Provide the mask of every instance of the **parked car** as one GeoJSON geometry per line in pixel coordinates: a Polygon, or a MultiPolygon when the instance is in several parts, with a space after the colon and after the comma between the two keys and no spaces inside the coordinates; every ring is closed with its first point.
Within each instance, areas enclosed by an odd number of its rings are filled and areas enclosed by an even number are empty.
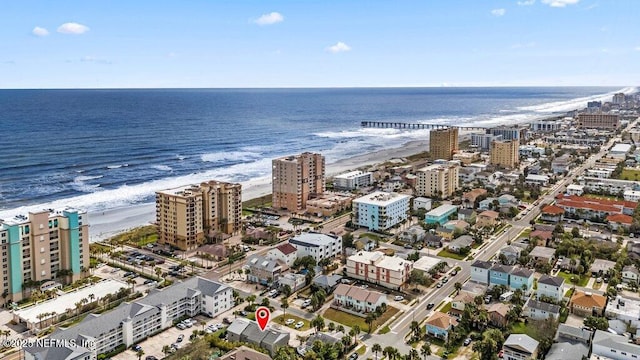
{"type": "Polygon", "coordinates": [[[152,283],[155,282],[155,281],[151,279],[148,279],[144,281],[144,284],[147,285],[152,283]]]}
{"type": "Polygon", "coordinates": [[[183,341],[184,337],[184,335],[182,334],[180,334],[177,339],[176,342],[179,343],[183,341]]]}
{"type": "Polygon", "coordinates": [[[303,308],[308,306],[311,305],[311,301],[310,299],[306,299],[303,303],[302,306],[303,308]]]}
{"type": "Polygon", "coordinates": [[[301,321],[297,322],[295,325],[295,329],[298,329],[303,327],[304,325],[305,324],[301,321]]]}
{"type": "Polygon", "coordinates": [[[438,288],[440,288],[444,285],[440,282],[438,282],[436,286],[438,288]]]}
{"type": "Polygon", "coordinates": [[[427,310],[429,310],[433,308],[434,308],[435,304],[434,303],[431,303],[427,304],[427,310]]]}
{"type": "Polygon", "coordinates": [[[132,346],[132,350],[137,351],[135,352],[142,350],[142,347],[138,344],[132,346]]]}
{"type": "Polygon", "coordinates": [[[183,323],[179,323],[175,326],[179,329],[182,330],[186,329],[186,325],[183,323]]]}
{"type": "Polygon", "coordinates": [[[146,356],[145,359],[146,360],[158,360],[157,357],[156,357],[152,355],[148,355],[150,356],[146,356]]]}
{"type": "Polygon", "coordinates": [[[230,319],[225,317],[224,319],[223,317],[223,323],[228,325],[232,323],[230,319]]]}
{"type": "Polygon", "coordinates": [[[285,325],[289,326],[290,325],[294,323],[296,321],[293,319],[288,319],[285,321],[285,325]]]}
{"type": "Polygon", "coordinates": [[[358,358],[358,354],[354,352],[354,353],[351,354],[348,359],[350,360],[354,360],[358,358]]]}
{"type": "Polygon", "coordinates": [[[471,338],[466,338],[464,341],[464,346],[468,346],[471,342],[471,338]]]}
{"type": "Polygon", "coordinates": [[[398,295],[394,297],[394,300],[397,301],[403,301],[404,299],[404,297],[400,295],[398,295]]]}

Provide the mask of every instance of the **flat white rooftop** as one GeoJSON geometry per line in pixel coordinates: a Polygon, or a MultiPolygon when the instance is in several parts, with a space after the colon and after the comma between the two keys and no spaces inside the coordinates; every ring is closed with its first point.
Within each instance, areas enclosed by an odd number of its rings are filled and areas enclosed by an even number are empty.
{"type": "Polygon", "coordinates": [[[71,309],[75,310],[75,304],[82,299],[88,299],[90,294],[94,295],[96,300],[101,298],[108,294],[114,294],[122,288],[127,288],[130,286],[124,282],[108,279],[73,292],[67,293],[56,298],[39,303],[14,312],[21,318],[32,323],[36,323],[40,321],[37,316],[42,313],[46,313],[55,311],[59,314],[65,313],[66,309],[71,309]]]}
{"type": "Polygon", "coordinates": [[[610,153],[617,153],[621,154],[628,153],[631,149],[631,145],[629,144],[616,144],[610,151],[610,153]]]}
{"type": "Polygon", "coordinates": [[[335,176],[335,178],[346,179],[350,179],[365,175],[367,175],[367,176],[371,174],[370,172],[365,172],[357,170],[355,171],[353,171],[341,174],[335,176]]]}
{"type": "Polygon", "coordinates": [[[413,264],[413,268],[425,272],[427,272],[433,268],[439,263],[445,261],[439,258],[428,256],[422,256],[413,264]]]}
{"type": "Polygon", "coordinates": [[[394,193],[389,193],[380,191],[376,191],[368,195],[363,196],[354,200],[353,202],[364,204],[374,205],[379,206],[387,206],[396,202],[406,199],[407,201],[412,196],[402,194],[394,193]]]}
{"type": "Polygon", "coordinates": [[[449,204],[444,204],[428,212],[426,215],[427,216],[439,217],[444,215],[451,211],[454,211],[458,209],[458,206],[449,204]]]}

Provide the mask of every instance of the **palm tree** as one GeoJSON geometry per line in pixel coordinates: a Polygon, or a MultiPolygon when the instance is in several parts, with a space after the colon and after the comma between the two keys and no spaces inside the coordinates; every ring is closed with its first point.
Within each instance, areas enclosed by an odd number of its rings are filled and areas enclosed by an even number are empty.
{"type": "Polygon", "coordinates": [[[248,302],[250,307],[251,307],[253,303],[256,299],[257,298],[256,295],[252,295],[254,294],[250,295],[246,298],[247,303],[248,302]]]}
{"type": "Polygon", "coordinates": [[[357,336],[360,334],[361,330],[359,326],[360,325],[355,325],[352,328],[353,333],[354,331],[354,343],[358,344],[357,343],[357,336]]]}
{"type": "Polygon", "coordinates": [[[92,293],[88,295],[90,301],[93,302],[95,299],[95,294],[92,293]]]}
{"type": "Polygon", "coordinates": [[[168,345],[164,345],[162,349],[163,354],[167,355],[170,351],[170,346],[168,345]]]}
{"type": "Polygon", "coordinates": [[[76,308],[76,316],[78,316],[83,305],[82,301],[79,301],[74,304],[76,308]]]}
{"type": "Polygon", "coordinates": [[[413,348],[409,351],[408,358],[411,359],[415,359],[415,360],[419,359],[419,354],[417,350],[413,348]]]}
{"type": "Polygon", "coordinates": [[[426,342],[422,345],[421,350],[421,354],[424,358],[426,360],[427,356],[431,355],[431,346],[430,342],[426,342]]]}
{"type": "Polygon", "coordinates": [[[136,353],[137,357],[138,355],[138,360],[141,360],[142,356],[145,354],[143,350],[141,349],[139,349],[136,353]]]}
{"type": "Polygon", "coordinates": [[[370,334],[373,330],[373,324],[376,319],[376,314],[373,312],[371,312],[366,315],[365,321],[368,326],[367,332],[370,334]]]}
{"type": "Polygon", "coordinates": [[[315,328],[316,329],[316,333],[320,331],[324,328],[325,324],[324,319],[322,318],[323,317],[319,315],[311,321],[311,326],[315,328]]]}
{"type": "Polygon", "coordinates": [[[376,344],[373,344],[372,349],[371,349],[374,354],[376,358],[376,360],[378,360],[378,353],[382,351],[382,347],[378,343],[374,343],[376,344]]]}
{"type": "Polygon", "coordinates": [[[284,313],[282,319],[283,319],[283,321],[286,316],[286,310],[289,306],[287,298],[283,298],[281,301],[281,308],[282,308],[284,313]]]}
{"type": "Polygon", "coordinates": [[[454,285],[454,287],[457,292],[457,294],[459,294],[462,288],[462,284],[460,282],[456,282],[454,285]]]}
{"type": "Polygon", "coordinates": [[[410,325],[410,328],[414,338],[416,340],[420,338],[420,334],[421,330],[419,323],[416,321],[412,321],[410,325]]]}

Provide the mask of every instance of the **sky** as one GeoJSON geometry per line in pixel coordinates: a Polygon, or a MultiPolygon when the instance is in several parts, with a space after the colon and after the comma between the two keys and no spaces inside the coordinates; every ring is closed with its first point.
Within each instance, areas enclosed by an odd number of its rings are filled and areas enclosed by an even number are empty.
{"type": "Polygon", "coordinates": [[[236,0],[123,0],[59,1],[0,0],[0,88],[140,88],[315,87],[452,86],[632,86],[640,84],[640,20],[640,0],[397,0],[390,1],[308,0],[304,1],[236,0]]]}

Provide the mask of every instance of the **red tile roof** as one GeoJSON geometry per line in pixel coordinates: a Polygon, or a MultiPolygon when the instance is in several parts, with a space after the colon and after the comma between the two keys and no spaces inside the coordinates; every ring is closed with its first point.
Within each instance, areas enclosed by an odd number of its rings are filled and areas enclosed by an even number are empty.
{"type": "Polygon", "coordinates": [[[607,216],[606,220],[610,222],[613,222],[618,223],[631,225],[633,221],[633,217],[628,215],[620,214],[614,214],[616,215],[611,215],[607,216]]]}
{"type": "Polygon", "coordinates": [[[543,214],[560,215],[564,213],[564,209],[560,207],[553,205],[546,205],[542,210],[542,212],[543,214]]]}
{"type": "Polygon", "coordinates": [[[294,246],[289,243],[285,243],[285,244],[280,245],[276,248],[279,250],[283,253],[283,254],[288,255],[297,251],[297,250],[294,246]]]}
{"type": "Polygon", "coordinates": [[[593,198],[574,195],[558,197],[561,201],[570,201],[580,203],[592,204],[596,204],[602,206],[618,207],[617,208],[623,207],[627,208],[634,209],[638,206],[638,202],[603,199],[593,198]]]}
{"type": "Polygon", "coordinates": [[[529,234],[529,237],[532,239],[537,237],[543,240],[547,240],[552,238],[553,237],[553,233],[551,231],[535,230],[529,234]]]}
{"type": "Polygon", "coordinates": [[[496,219],[499,217],[499,213],[491,210],[486,210],[479,214],[478,213],[478,217],[487,217],[492,219],[496,219]]]}

